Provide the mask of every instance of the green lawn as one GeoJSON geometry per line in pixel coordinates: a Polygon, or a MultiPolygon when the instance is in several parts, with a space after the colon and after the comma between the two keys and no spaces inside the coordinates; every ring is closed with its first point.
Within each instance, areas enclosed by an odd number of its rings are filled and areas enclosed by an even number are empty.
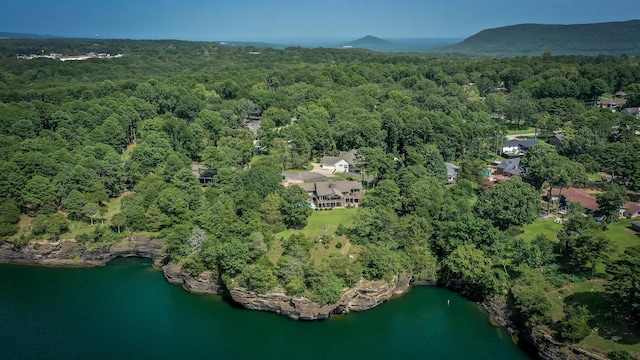
{"type": "Polygon", "coordinates": [[[602,177],[600,174],[596,173],[591,173],[589,174],[588,175],[588,180],[592,182],[598,182],[602,181],[602,177]]]}
{"type": "Polygon", "coordinates": [[[316,237],[323,234],[328,235],[335,235],[335,231],[338,225],[351,226],[357,210],[355,209],[338,209],[326,211],[314,211],[310,217],[307,226],[301,230],[288,229],[275,235],[276,238],[283,238],[288,239],[293,233],[302,232],[309,237],[316,237]]]}
{"type": "Polygon", "coordinates": [[[549,239],[553,241],[557,241],[557,234],[562,228],[562,224],[555,223],[553,219],[537,219],[531,224],[525,225],[523,228],[524,232],[516,237],[529,241],[533,240],[538,234],[546,235],[549,239]]]}
{"type": "MultiPolygon", "coordinates": [[[[599,264],[596,268],[596,279],[577,283],[571,283],[560,289],[556,289],[546,294],[552,305],[552,317],[554,321],[561,320],[563,307],[569,304],[578,304],[587,306],[592,317],[588,324],[595,330],[579,343],[580,348],[601,353],[617,350],[625,350],[631,352],[640,352],[640,330],[630,327],[626,318],[614,311],[615,300],[605,290],[606,279],[605,268],[604,264],[599,264]]],[[[631,219],[622,219],[610,225],[606,233],[616,246],[616,251],[612,257],[616,259],[628,246],[640,245],[640,235],[629,229],[631,219]]],[[[537,231],[548,232],[554,227],[562,228],[559,224],[555,224],[552,220],[539,220],[535,223],[527,226],[525,233],[519,236],[532,238],[537,231]]]]}
{"type": "Polygon", "coordinates": [[[314,211],[310,217],[307,226],[301,230],[295,230],[289,229],[275,235],[276,240],[267,254],[267,256],[273,263],[277,263],[283,251],[281,244],[281,239],[287,239],[294,233],[302,232],[315,242],[314,246],[311,249],[311,258],[314,262],[318,263],[332,252],[340,252],[346,255],[353,255],[358,253],[359,247],[351,244],[345,236],[339,236],[335,234],[338,225],[342,224],[347,227],[352,226],[357,209],[337,209],[326,211],[314,211]],[[318,236],[325,235],[331,240],[326,246],[319,242],[318,236]],[[342,247],[337,249],[336,245],[338,242],[342,243],[342,247]]]}
{"type": "Polygon", "coordinates": [[[523,134],[534,133],[536,128],[532,127],[528,127],[515,124],[507,124],[507,135],[512,135],[523,134]]]}
{"type": "Polygon", "coordinates": [[[614,254],[614,258],[623,253],[627,247],[636,245],[640,245],[640,234],[636,233],[629,228],[631,224],[632,220],[630,219],[622,219],[609,225],[609,227],[606,233],[612,240],[616,247],[616,253],[614,254]]]}

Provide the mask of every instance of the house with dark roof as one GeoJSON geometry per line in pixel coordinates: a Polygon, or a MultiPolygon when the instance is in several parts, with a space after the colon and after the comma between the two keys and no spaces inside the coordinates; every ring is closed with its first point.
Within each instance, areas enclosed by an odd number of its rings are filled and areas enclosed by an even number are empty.
{"type": "Polygon", "coordinates": [[[352,181],[344,180],[342,181],[321,182],[297,184],[308,193],[312,202],[316,209],[330,209],[340,207],[344,207],[348,205],[357,206],[364,194],[361,181],[352,181]]]}
{"type": "Polygon", "coordinates": [[[338,156],[324,156],[322,160],[322,168],[332,170],[335,172],[356,172],[355,165],[356,150],[351,150],[347,152],[342,150],[338,156]]]}
{"type": "Polygon", "coordinates": [[[515,157],[513,158],[507,159],[502,162],[497,166],[496,170],[496,174],[509,177],[514,176],[521,176],[520,161],[520,157],[515,157]]]}
{"type": "Polygon", "coordinates": [[[197,179],[198,179],[203,186],[209,183],[212,183],[215,175],[215,171],[209,170],[206,165],[199,164],[193,163],[191,167],[192,172],[197,179]]]}
{"type": "Polygon", "coordinates": [[[548,143],[552,145],[559,145],[564,139],[564,138],[563,134],[556,133],[548,138],[548,143]]]}
{"type": "Polygon", "coordinates": [[[635,232],[640,232],[640,221],[634,221],[636,222],[632,222],[631,225],[632,230],[637,231],[635,232]]]}
{"type": "Polygon", "coordinates": [[[502,149],[502,153],[510,154],[523,155],[532,147],[539,144],[539,140],[535,139],[530,140],[512,139],[503,144],[502,149]]]}

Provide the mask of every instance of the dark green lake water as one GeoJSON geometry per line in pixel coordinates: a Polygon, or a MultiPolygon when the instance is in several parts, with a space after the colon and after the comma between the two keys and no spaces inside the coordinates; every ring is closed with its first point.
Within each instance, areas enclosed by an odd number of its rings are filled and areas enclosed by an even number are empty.
{"type": "Polygon", "coordinates": [[[160,271],[151,268],[149,259],[117,259],[102,268],[49,268],[0,265],[0,359],[399,359],[530,359],[511,340],[506,331],[491,325],[487,316],[473,303],[448,290],[432,287],[414,287],[410,293],[369,311],[334,317],[326,321],[298,322],[273,314],[235,308],[217,296],[198,296],[187,293],[180,287],[167,284],[160,271]]]}

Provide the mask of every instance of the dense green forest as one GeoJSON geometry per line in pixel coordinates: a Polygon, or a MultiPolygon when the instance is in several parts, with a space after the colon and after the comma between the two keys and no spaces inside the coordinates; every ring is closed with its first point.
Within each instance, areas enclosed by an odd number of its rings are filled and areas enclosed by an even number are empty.
{"type": "Polygon", "coordinates": [[[524,330],[540,325],[565,342],[579,342],[597,325],[623,337],[627,348],[593,341],[585,345],[593,350],[636,350],[640,302],[636,287],[640,274],[637,239],[621,244],[615,230],[631,234],[614,215],[628,197],[627,190],[640,191],[640,119],[593,105],[598,98],[624,90],[628,107],[640,105],[640,58],[624,56],[545,56],[496,59],[442,59],[354,50],[286,48],[281,50],[228,47],[200,41],[0,40],[0,236],[18,248],[38,239],[74,238],[88,247],[119,241],[132,232],[163,238],[170,260],[194,276],[208,270],[226,284],[260,292],[276,291],[329,303],[339,300],[343,290],[361,280],[392,279],[401,274],[435,280],[476,300],[500,299],[509,303],[515,324],[524,330]],[[283,237],[286,229],[304,229],[312,214],[306,192],[297,186],[283,187],[282,171],[307,168],[311,161],[358,148],[358,165],[367,176],[365,196],[349,223],[335,230],[337,242],[298,231],[283,237]],[[598,172],[615,175],[598,197],[603,222],[582,214],[580,207],[572,205],[559,224],[538,217],[548,206],[543,196],[552,189],[585,185],[598,172]],[[558,147],[540,143],[522,158],[523,176],[495,184],[486,182],[485,168],[498,158],[508,132],[537,132],[541,139],[561,129],[565,139],[558,147]],[[76,54],[91,52],[122,53],[122,58],[63,62],[51,59],[17,59],[15,54],[50,53],[76,54]],[[212,183],[202,186],[190,168],[195,162],[214,174],[212,183]],[[456,185],[446,185],[445,160],[461,166],[456,185]],[[257,137],[242,125],[243,119],[262,117],[257,137]],[[596,288],[590,297],[567,296],[578,286],[596,288]],[[622,331],[618,319],[628,319],[622,331]],[[606,319],[598,312],[606,305],[606,319]],[[352,252],[340,251],[348,243],[352,252]]]}

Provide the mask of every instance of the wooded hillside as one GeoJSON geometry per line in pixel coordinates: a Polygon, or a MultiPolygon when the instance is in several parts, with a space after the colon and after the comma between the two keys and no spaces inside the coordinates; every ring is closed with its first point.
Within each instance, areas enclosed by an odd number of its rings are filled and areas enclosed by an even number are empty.
{"type": "Polygon", "coordinates": [[[616,55],[635,55],[640,54],[640,39],[637,35],[640,31],[640,19],[631,21],[588,24],[562,25],[522,24],[484,30],[466,39],[460,43],[435,50],[432,53],[449,54],[460,54],[482,56],[530,56],[541,55],[545,52],[562,55],[599,55],[603,54],[616,55]]]}

